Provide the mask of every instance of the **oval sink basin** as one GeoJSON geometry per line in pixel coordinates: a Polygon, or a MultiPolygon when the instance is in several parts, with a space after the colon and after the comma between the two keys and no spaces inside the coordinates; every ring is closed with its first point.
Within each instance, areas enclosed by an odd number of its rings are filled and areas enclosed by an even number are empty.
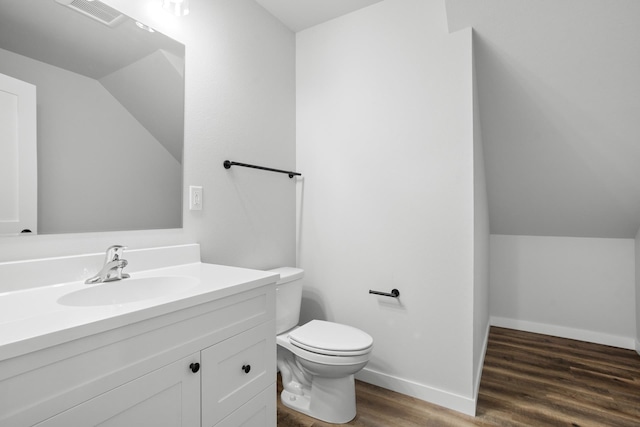
{"type": "Polygon", "coordinates": [[[98,306],[123,304],[142,301],[165,296],[185,291],[198,285],[199,280],[193,277],[179,276],[164,276],[160,277],[129,278],[117,281],[96,284],[86,288],[64,295],[57,300],[59,304],[70,306],[98,306]]]}

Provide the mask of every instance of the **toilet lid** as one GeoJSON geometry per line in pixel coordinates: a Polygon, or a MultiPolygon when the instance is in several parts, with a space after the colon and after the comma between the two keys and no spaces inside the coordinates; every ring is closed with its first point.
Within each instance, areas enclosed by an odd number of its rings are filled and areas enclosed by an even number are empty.
{"type": "Polygon", "coordinates": [[[365,332],[353,327],[341,324],[330,322],[317,320],[313,320],[296,329],[289,334],[289,338],[291,343],[296,346],[317,353],[333,355],[355,355],[367,353],[370,349],[373,343],[373,338],[365,332]]]}

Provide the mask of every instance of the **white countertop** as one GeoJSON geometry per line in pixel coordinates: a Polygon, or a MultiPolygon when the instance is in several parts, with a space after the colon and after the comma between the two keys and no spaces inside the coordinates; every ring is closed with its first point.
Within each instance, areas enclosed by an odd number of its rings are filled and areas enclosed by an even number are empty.
{"type": "Polygon", "coordinates": [[[156,276],[185,276],[197,279],[199,284],[179,292],[156,298],[122,304],[98,306],[68,306],[60,304],[56,301],[64,295],[92,286],[104,286],[103,284],[85,285],[83,281],[78,281],[0,293],[0,362],[4,360],[63,343],[200,304],[243,292],[276,282],[279,277],[278,273],[202,263],[198,262],[164,268],[130,273],[132,279],[156,276]]]}

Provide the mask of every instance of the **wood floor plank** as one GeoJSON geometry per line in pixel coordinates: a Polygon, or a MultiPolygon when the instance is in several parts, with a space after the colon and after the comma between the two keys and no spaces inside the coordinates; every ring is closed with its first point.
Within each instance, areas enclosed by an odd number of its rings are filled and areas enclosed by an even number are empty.
{"type": "MultiPolygon", "coordinates": [[[[358,416],[347,425],[374,427],[452,426],[459,427],[475,426],[522,427],[541,426],[610,427],[640,427],[640,356],[633,351],[589,343],[501,328],[491,327],[479,393],[476,417],[471,417],[404,395],[357,381],[356,385],[358,416]]],[[[328,427],[334,425],[319,421],[296,412],[278,402],[278,427],[328,427]]]]}

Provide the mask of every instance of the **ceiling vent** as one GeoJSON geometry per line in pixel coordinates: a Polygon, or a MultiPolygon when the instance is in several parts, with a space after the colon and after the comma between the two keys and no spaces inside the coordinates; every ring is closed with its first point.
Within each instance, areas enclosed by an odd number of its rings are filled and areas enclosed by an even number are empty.
{"type": "Polygon", "coordinates": [[[110,27],[114,27],[116,26],[125,19],[125,15],[105,4],[99,1],[91,0],[55,0],[55,1],[110,27]]]}

